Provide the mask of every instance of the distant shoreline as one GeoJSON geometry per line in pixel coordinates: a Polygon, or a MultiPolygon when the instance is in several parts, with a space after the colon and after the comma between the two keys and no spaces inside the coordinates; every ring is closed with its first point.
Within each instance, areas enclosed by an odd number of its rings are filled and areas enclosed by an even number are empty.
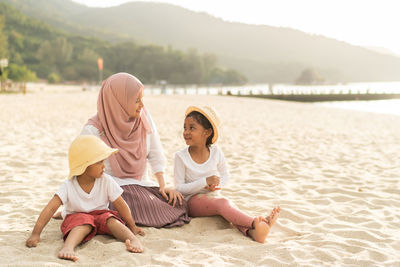
{"type": "Polygon", "coordinates": [[[358,101],[358,100],[362,101],[379,100],[396,99],[400,99],[400,94],[384,94],[359,93],[355,94],[278,94],[280,95],[272,94],[260,94],[242,95],[240,94],[235,96],[242,97],[246,97],[265,98],[269,99],[290,101],[301,102],[317,102],[348,101],[358,101]]]}

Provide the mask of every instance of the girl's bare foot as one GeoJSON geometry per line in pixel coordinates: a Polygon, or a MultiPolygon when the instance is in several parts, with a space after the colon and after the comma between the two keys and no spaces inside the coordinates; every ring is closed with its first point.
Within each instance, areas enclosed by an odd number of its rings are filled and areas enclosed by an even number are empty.
{"type": "Polygon", "coordinates": [[[77,261],[78,259],[78,258],[75,253],[73,249],[63,247],[60,251],[59,250],[58,256],[60,259],[64,259],[68,260],[77,261]]]}
{"type": "Polygon", "coordinates": [[[264,223],[265,221],[271,228],[275,223],[276,221],[279,216],[281,210],[279,206],[274,208],[269,216],[265,218],[263,218],[264,223]]]}
{"type": "Polygon", "coordinates": [[[62,219],[61,212],[62,211],[59,211],[55,213],[52,217],[54,219],[58,219],[56,220],[62,219]]]}
{"type": "Polygon", "coordinates": [[[127,239],[125,242],[126,248],[129,252],[138,253],[142,253],[143,251],[142,245],[141,244],[139,240],[140,239],[134,238],[136,239],[132,240],[127,239]]]}
{"type": "Polygon", "coordinates": [[[264,243],[267,236],[270,230],[270,229],[275,223],[280,213],[280,207],[278,206],[273,209],[269,216],[265,218],[261,216],[255,218],[253,222],[253,228],[248,231],[249,235],[256,241],[262,243],[264,243]]]}
{"type": "Polygon", "coordinates": [[[260,217],[255,217],[253,223],[253,228],[248,230],[248,234],[256,241],[262,243],[264,243],[267,236],[269,232],[270,228],[267,223],[266,223],[259,218],[260,217]]]}

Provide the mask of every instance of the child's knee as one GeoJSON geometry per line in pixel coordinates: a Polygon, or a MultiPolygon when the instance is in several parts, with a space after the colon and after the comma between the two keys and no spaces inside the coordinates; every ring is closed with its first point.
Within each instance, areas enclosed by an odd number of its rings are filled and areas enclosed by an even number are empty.
{"type": "Polygon", "coordinates": [[[217,200],[216,198],[217,204],[217,205],[219,209],[224,208],[230,207],[230,205],[231,205],[229,200],[225,198],[218,198],[217,200]]]}
{"type": "Polygon", "coordinates": [[[107,226],[112,225],[116,223],[120,223],[115,217],[111,216],[107,218],[106,221],[107,226]]]}
{"type": "Polygon", "coordinates": [[[77,231],[86,233],[90,233],[94,227],[92,225],[88,224],[81,224],[83,225],[78,225],[72,228],[71,231],[77,231]]]}

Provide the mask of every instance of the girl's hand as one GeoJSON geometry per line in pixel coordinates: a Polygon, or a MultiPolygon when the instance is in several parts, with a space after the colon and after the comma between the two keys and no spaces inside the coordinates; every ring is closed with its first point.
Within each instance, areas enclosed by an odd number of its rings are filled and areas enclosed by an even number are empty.
{"type": "Polygon", "coordinates": [[[40,241],[40,236],[35,234],[33,234],[27,239],[26,244],[26,246],[30,248],[32,247],[36,247],[37,245],[40,241]]]}
{"type": "Polygon", "coordinates": [[[134,226],[132,230],[131,228],[132,233],[136,234],[134,235],[138,235],[138,234],[142,236],[146,235],[145,234],[144,230],[142,228],[135,226],[134,226]]]}
{"type": "Polygon", "coordinates": [[[219,185],[220,181],[220,178],[218,176],[214,175],[207,177],[206,180],[207,183],[210,187],[214,185],[214,187],[219,185]]]}
{"type": "Polygon", "coordinates": [[[212,192],[213,192],[217,190],[221,190],[222,189],[216,186],[218,185],[214,184],[210,186],[208,185],[204,188],[208,190],[212,192]]]}

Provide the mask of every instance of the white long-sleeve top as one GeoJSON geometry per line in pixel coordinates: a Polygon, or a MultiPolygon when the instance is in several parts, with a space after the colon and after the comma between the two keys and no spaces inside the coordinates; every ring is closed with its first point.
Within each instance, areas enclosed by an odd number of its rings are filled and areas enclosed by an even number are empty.
{"type": "Polygon", "coordinates": [[[192,196],[199,193],[209,193],[209,190],[204,189],[207,185],[206,178],[213,175],[220,177],[220,182],[219,187],[224,187],[229,182],[229,173],[225,161],[224,155],[218,146],[214,145],[210,147],[210,154],[208,160],[201,164],[195,162],[191,157],[189,151],[189,146],[175,153],[174,164],[174,178],[176,189],[185,196],[186,201],[192,196]]]}
{"type": "MultiPolygon", "coordinates": [[[[155,125],[149,113],[147,111],[147,118],[149,122],[152,129],[152,133],[146,135],[147,161],[150,165],[152,174],[159,172],[165,172],[166,159],[165,158],[161,142],[155,125]]],[[[159,186],[153,179],[149,179],[147,165],[146,167],[141,180],[136,179],[132,178],[119,178],[114,176],[110,164],[107,158],[105,161],[105,173],[113,177],[116,182],[121,186],[126,185],[135,184],[143,186],[159,186]]],[[[95,126],[86,124],[83,128],[80,135],[94,135],[100,138],[100,132],[95,126]]]]}

